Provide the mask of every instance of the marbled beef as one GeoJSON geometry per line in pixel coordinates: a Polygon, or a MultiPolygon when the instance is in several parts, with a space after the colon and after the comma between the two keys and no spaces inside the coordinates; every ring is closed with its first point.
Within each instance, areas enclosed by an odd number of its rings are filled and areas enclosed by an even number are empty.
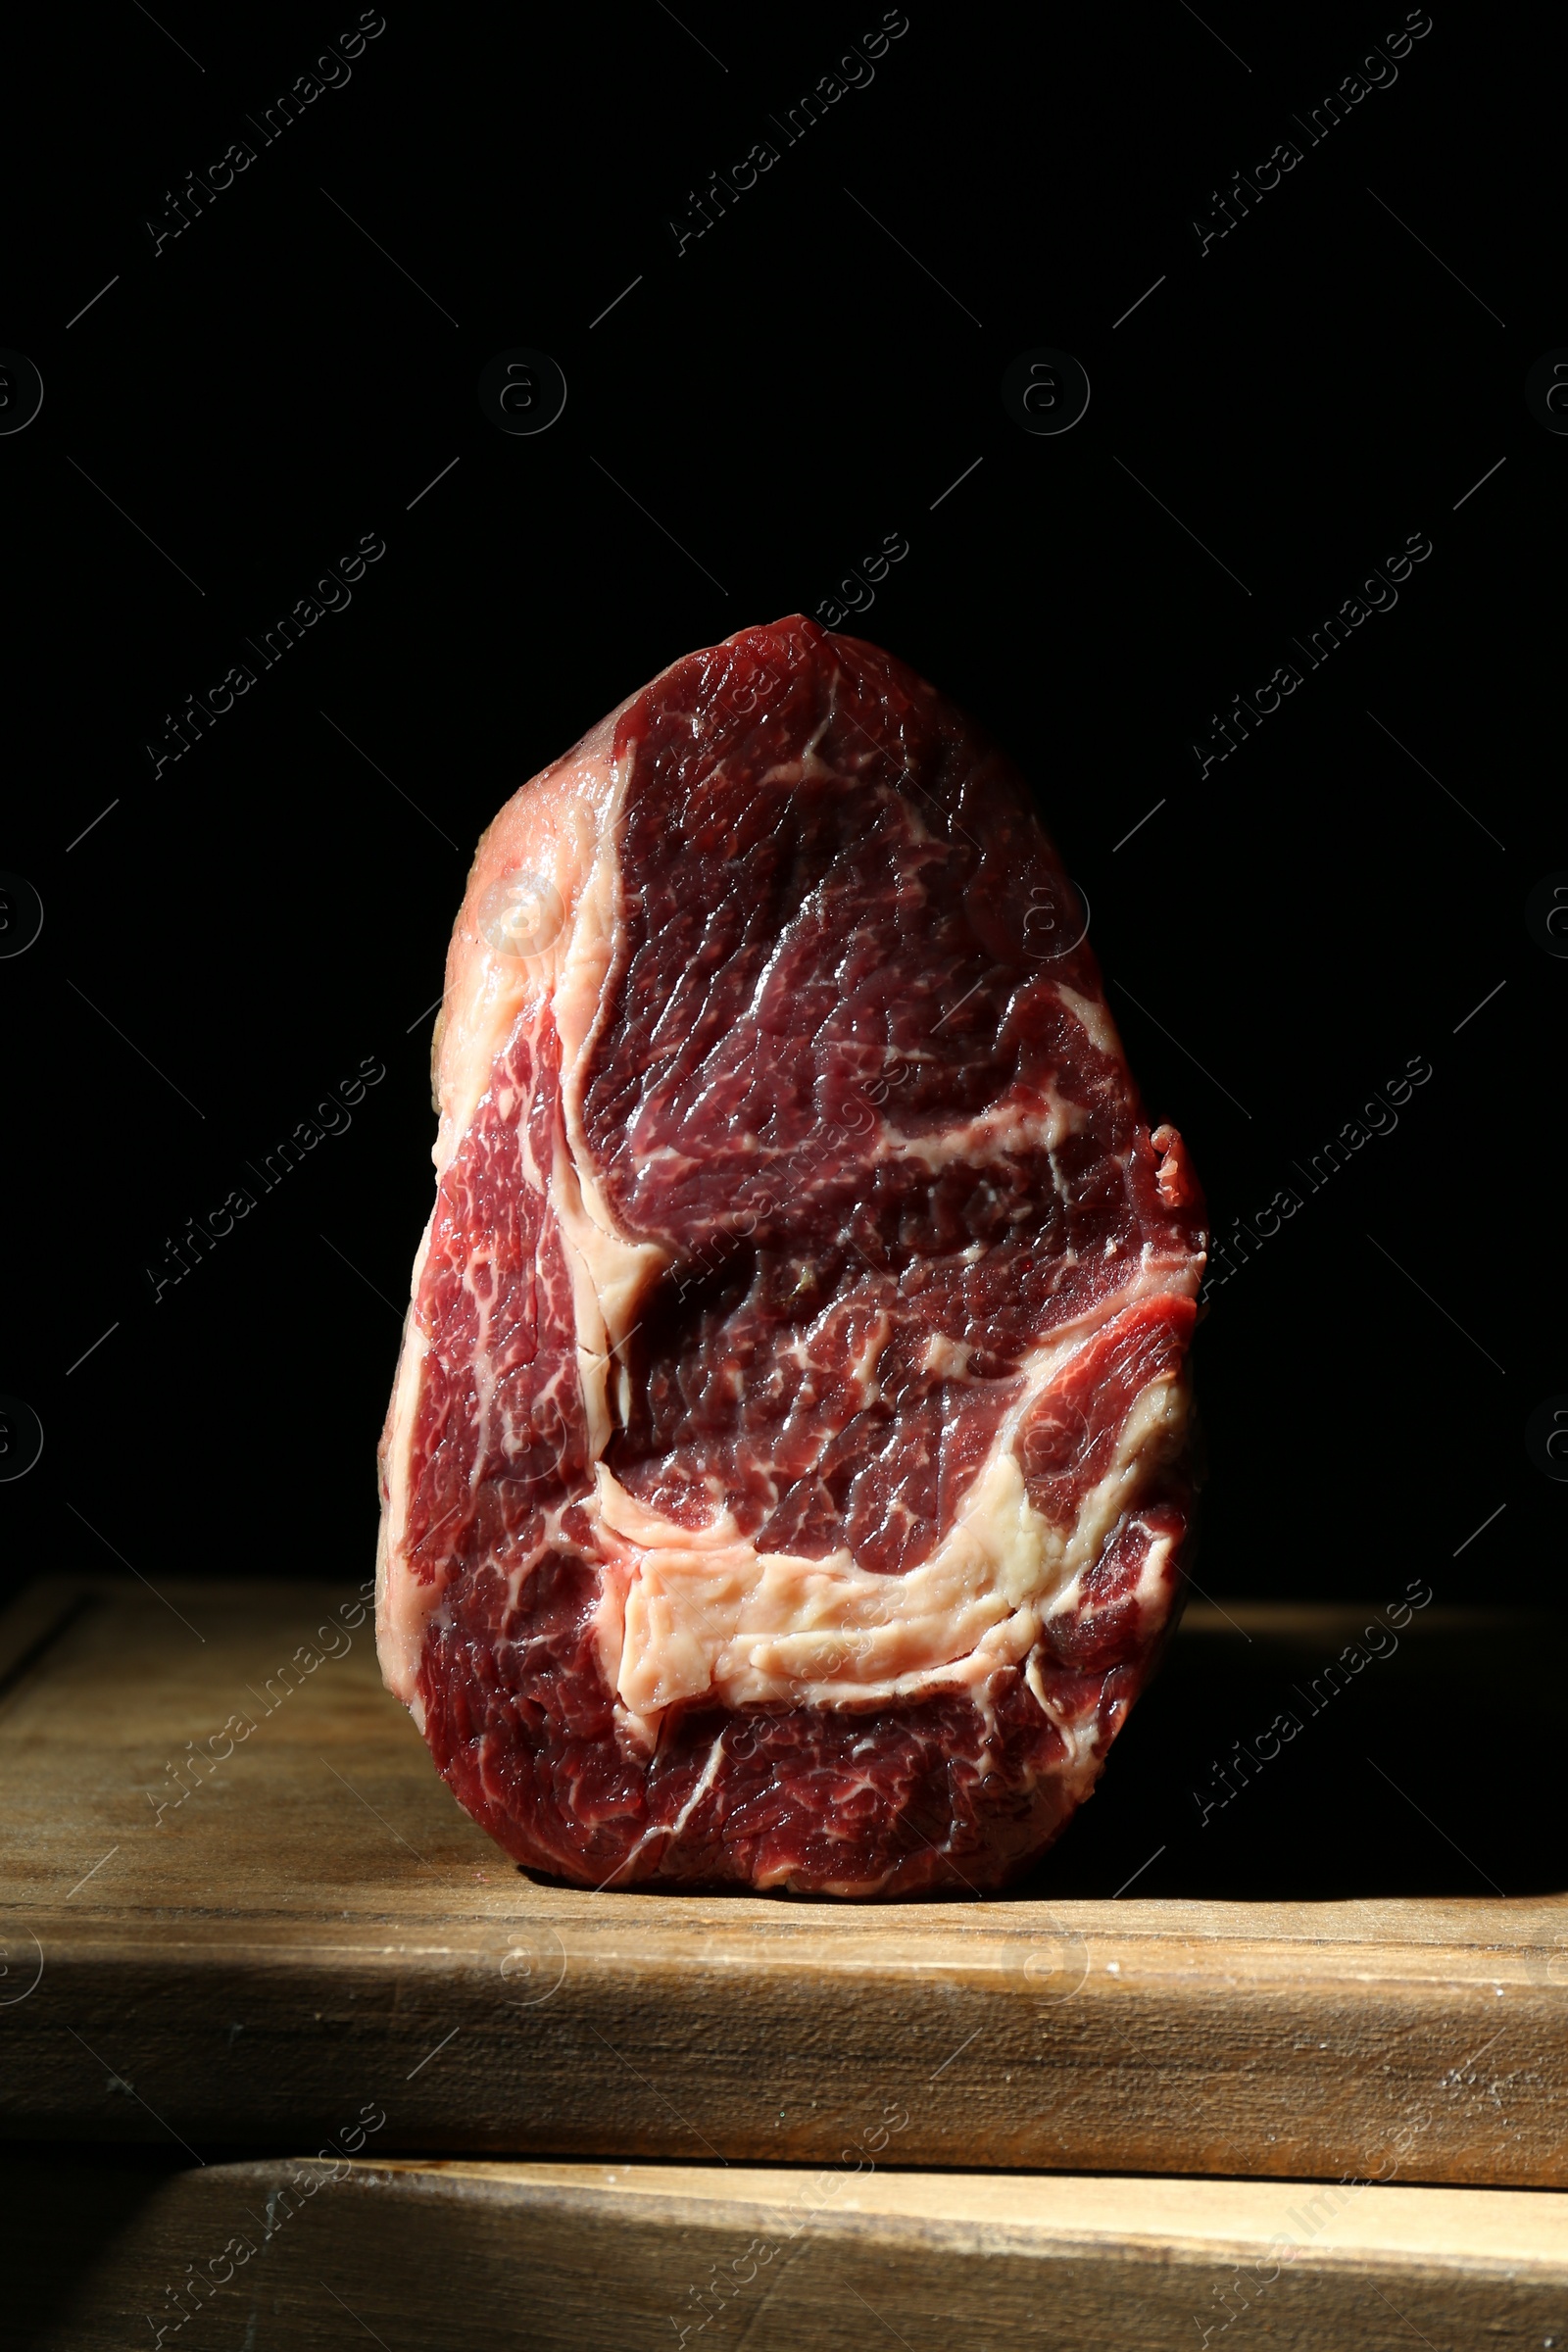
{"type": "Polygon", "coordinates": [[[1086,1795],[1179,1610],[1192,1509],[1187,1354],[1205,1245],[1202,1199],[1175,1131],[1147,1128],[1085,935],[1087,917],[1012,766],[970,721],[887,653],[794,617],[678,661],[510,801],[481,841],[452,944],[436,1042],[438,1180],[381,1449],[380,1659],[460,1800],[520,1863],[593,1886],[653,1882],[881,1897],[1004,1884],[1041,1853],[1086,1795]]]}

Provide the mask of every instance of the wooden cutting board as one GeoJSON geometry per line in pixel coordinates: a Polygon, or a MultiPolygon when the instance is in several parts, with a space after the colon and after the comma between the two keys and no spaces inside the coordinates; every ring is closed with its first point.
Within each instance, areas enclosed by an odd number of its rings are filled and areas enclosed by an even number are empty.
{"type": "Polygon", "coordinates": [[[390,2352],[623,2352],[642,2345],[679,2352],[863,2352],[883,2343],[912,2352],[1200,2352],[1202,2345],[1289,2344],[1293,2352],[1408,2352],[1419,2341],[1446,2352],[1533,2352],[1561,2343],[1568,2293],[1568,2198],[1536,2192],[1420,2187],[1334,2187],[1100,2177],[805,2172],[713,2167],[459,2162],[357,2166],[262,2159],[158,2175],[36,2160],[0,2162],[0,2190],[22,2258],[7,2269],[7,2323],[27,2352],[118,2352],[166,2339],[184,2352],[336,2352],[374,2341],[390,2352]]]}
{"type": "Polygon", "coordinates": [[[1568,2184],[1568,1914],[1557,1838],[1561,1787],[1531,1786],[1563,1752],[1559,1627],[1428,1608],[1388,1657],[1306,1719],[1319,1666],[1352,1641],[1367,1611],[1195,1608],[1112,1759],[1102,1790],[1030,1887],[1004,1899],[883,1907],[560,1889],[516,1872],[445,1791],[411,1722],[380,1687],[368,1623],[344,1628],[341,1588],[56,1582],[34,1590],[6,1621],[0,1652],[0,1815],[5,1842],[0,2126],[11,2137],[148,2141],[207,2162],[227,2151],[518,2155],[1316,2177],[1548,2186],[1568,2184]],[[1200,1818],[1213,1761],[1267,1725],[1286,1685],[1299,1691],[1302,1735],[1218,1813],[1200,1818]],[[179,1801],[172,1765],[202,1750],[210,1763],[179,1801]]]}

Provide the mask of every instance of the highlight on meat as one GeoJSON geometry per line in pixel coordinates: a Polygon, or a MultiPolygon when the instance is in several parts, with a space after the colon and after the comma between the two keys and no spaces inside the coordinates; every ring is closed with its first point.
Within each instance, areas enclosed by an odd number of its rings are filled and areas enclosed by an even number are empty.
{"type": "Polygon", "coordinates": [[[435,1046],[437,1180],[380,1451],[379,1658],[458,1798],[520,1864],[592,1887],[655,1884],[884,1898],[1004,1886],[1040,1856],[1089,1792],[1180,1611],[1193,1513],[1191,1394],[1185,1364],[1206,1247],[1202,1199],[1178,1134],[1147,1127],[1086,937],[1087,917],[1014,767],[972,722],[886,652],[795,615],[677,661],[512,799],[481,839],[452,942],[435,1046]]]}

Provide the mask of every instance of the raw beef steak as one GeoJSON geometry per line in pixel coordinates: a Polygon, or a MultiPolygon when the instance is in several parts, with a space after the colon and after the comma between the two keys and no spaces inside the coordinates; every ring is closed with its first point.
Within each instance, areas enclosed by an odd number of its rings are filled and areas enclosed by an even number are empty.
{"type": "Polygon", "coordinates": [[[880,1897],[1003,1885],[1042,1852],[1086,1795],[1179,1610],[1192,1506],[1186,1355],[1205,1246],[1202,1200],[1175,1131],[1148,1131],[1084,935],[1087,918],[1012,767],[966,718],[884,651],[793,617],[677,662],[512,800],[481,840],[451,949],[436,1042],[438,1184],[380,1451],[379,1657],[461,1802],[519,1862],[592,1886],[655,1882],[880,1897]]]}

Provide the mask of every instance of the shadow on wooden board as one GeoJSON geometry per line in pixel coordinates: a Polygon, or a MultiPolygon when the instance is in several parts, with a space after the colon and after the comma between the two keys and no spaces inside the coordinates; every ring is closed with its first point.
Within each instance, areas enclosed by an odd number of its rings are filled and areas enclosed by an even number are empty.
{"type": "MultiPolygon", "coordinates": [[[[115,2269],[115,2249],[140,2243],[143,2222],[159,2194],[184,2168],[184,2160],[160,2148],[110,2148],[85,2145],[74,2149],[10,2148],[0,2158],[0,2240],[5,2246],[5,2341],[19,2350],[69,2341],[68,2324],[83,2293],[115,2269]]],[[[122,2337],[127,2348],[137,2337],[128,2323],[122,2337]]],[[[139,2315],[134,2326],[150,2345],[152,2338],[139,2315]]]]}
{"type": "Polygon", "coordinates": [[[1138,1895],[1242,1901],[1555,1894],[1568,1887],[1568,1825],[1559,1802],[1568,1721],[1568,1622],[1554,1615],[1428,1607],[1410,1612],[1316,1605],[1194,1603],[1157,1677],[1128,1719],[1099,1788],[1028,1886],[1060,1897],[1114,1895],[1135,1871],[1138,1895]]]}

